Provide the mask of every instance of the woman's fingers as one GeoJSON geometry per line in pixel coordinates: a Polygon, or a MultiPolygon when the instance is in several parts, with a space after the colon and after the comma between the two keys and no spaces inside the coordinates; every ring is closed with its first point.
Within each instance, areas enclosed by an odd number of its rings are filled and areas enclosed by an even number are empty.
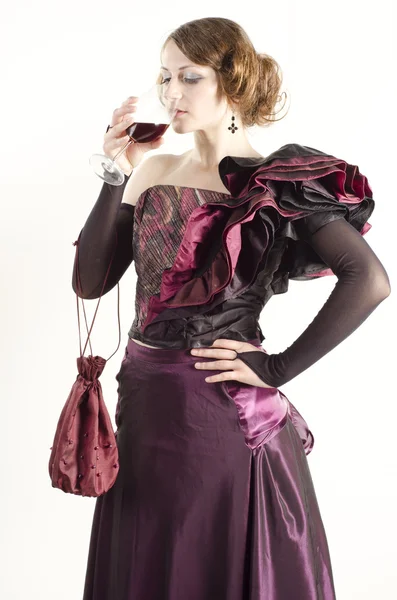
{"type": "Polygon", "coordinates": [[[114,110],[112,116],[110,126],[114,127],[125,120],[126,115],[132,113],[136,111],[136,105],[135,107],[136,101],[129,101],[124,104],[118,108],[114,110]]]}
{"type": "Polygon", "coordinates": [[[130,139],[128,135],[126,135],[122,137],[113,138],[107,141],[106,144],[106,148],[110,150],[117,149],[121,149],[122,146],[127,143],[128,140],[130,139]]]}
{"type": "Polygon", "coordinates": [[[122,120],[114,125],[112,125],[110,129],[104,134],[105,141],[110,141],[114,139],[119,139],[120,137],[124,137],[126,129],[134,123],[134,117],[130,107],[129,111],[124,114],[123,120],[122,120]]]}
{"type": "Polygon", "coordinates": [[[126,114],[135,112],[137,108],[133,105],[128,104],[126,105],[121,107],[117,109],[113,112],[113,116],[115,120],[115,124],[121,120],[126,114]]]}
{"type": "Polygon", "coordinates": [[[138,97],[132,96],[128,97],[122,104],[123,105],[130,103],[136,103],[138,99],[138,97]]]}
{"type": "Polygon", "coordinates": [[[116,125],[112,128],[113,130],[113,134],[117,136],[124,135],[127,128],[134,123],[134,115],[129,113],[127,114],[126,114],[122,122],[116,125]]]}

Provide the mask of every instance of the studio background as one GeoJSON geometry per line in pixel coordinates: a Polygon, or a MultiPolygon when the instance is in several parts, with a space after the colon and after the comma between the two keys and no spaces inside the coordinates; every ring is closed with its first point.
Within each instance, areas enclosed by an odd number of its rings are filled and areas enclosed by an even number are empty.
{"type": "MultiPolygon", "coordinates": [[[[139,95],[154,83],[160,63],[159,50],[167,35],[180,24],[199,17],[220,16],[235,20],[245,28],[257,50],[274,56],[282,70],[290,107],[286,118],[268,128],[254,129],[249,134],[253,146],[265,156],[288,142],[311,146],[355,164],[368,179],[377,203],[365,238],[385,266],[391,281],[392,293],[350,338],[281,389],[307,420],[316,442],[308,459],[330,548],[338,600],[391,600],[396,598],[396,403],[396,301],[394,296],[396,192],[394,182],[396,126],[395,41],[391,0],[365,6],[357,0],[322,3],[308,1],[231,3],[202,1],[194,7],[180,0],[164,3],[89,0],[64,4],[41,0],[31,3],[26,0],[2,5],[2,133],[0,178],[2,206],[1,231],[2,280],[1,309],[1,396],[3,474],[1,478],[1,566],[0,595],[4,600],[81,600],[95,499],[73,496],[52,488],[47,466],[58,417],[77,374],[76,360],[79,354],[76,297],[70,285],[75,251],[74,243],[103,185],[87,162],[92,153],[101,152],[104,132],[113,112],[129,95],[139,95]]],[[[288,294],[274,296],[261,315],[260,324],[266,338],[262,346],[269,352],[280,352],[290,345],[313,319],[333,289],[337,277],[328,277],[309,282],[290,282],[288,294]]],[[[136,275],[133,263],[120,282],[122,339],[119,350],[106,366],[100,380],[113,423],[117,399],[116,378],[133,318],[136,275]]],[[[116,287],[101,300],[92,336],[93,353],[108,358],[118,345],[116,287]]],[[[182,153],[194,143],[191,134],[179,136],[169,129],[159,152],[182,153]]],[[[91,323],[97,300],[84,302],[91,323]]]]}

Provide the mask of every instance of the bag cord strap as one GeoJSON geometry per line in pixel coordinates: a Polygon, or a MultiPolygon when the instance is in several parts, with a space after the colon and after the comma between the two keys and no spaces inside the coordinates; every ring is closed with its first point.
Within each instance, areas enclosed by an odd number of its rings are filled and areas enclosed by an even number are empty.
{"type": "MultiPolygon", "coordinates": [[[[116,241],[112,256],[105,278],[94,315],[92,323],[89,332],[88,329],[87,318],[85,310],[84,301],[82,297],[82,289],[79,268],[79,258],[78,253],[81,231],[78,239],[73,244],[76,248],[76,257],[77,279],[77,289],[80,294],[81,298],[79,298],[79,294],[76,292],[77,306],[77,313],[79,334],[80,356],[81,358],[83,356],[87,346],[87,342],[89,342],[91,355],[93,355],[91,344],[90,335],[92,330],[103,292],[117,247],[117,231],[116,234],[116,241]],[[88,336],[83,350],[82,352],[81,339],[80,322],[79,303],[79,299],[81,299],[83,305],[83,309],[88,336]]],[[[118,350],[120,346],[121,338],[120,315],[120,298],[119,281],[117,284],[117,290],[118,294],[117,299],[118,326],[119,330],[119,340],[117,348],[106,361],[107,362],[118,350]]]]}

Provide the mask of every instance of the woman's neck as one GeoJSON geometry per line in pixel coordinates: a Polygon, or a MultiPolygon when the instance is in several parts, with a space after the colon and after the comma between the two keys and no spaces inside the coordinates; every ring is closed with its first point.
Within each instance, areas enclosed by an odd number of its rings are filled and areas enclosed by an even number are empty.
{"type": "Polygon", "coordinates": [[[205,173],[218,172],[218,166],[222,159],[226,156],[251,157],[261,157],[262,155],[258,152],[247,142],[246,144],[228,144],[223,147],[208,146],[204,147],[204,146],[197,147],[197,145],[185,154],[186,164],[193,168],[205,173]]]}

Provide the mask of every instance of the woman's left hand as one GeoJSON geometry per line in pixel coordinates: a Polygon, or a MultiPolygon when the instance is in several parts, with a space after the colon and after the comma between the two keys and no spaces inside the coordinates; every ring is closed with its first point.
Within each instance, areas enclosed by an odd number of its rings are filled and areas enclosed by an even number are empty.
{"type": "Polygon", "coordinates": [[[267,388],[274,387],[265,383],[242,361],[236,357],[238,352],[263,351],[261,349],[246,342],[237,341],[228,339],[216,339],[210,347],[206,348],[195,348],[190,351],[193,356],[214,358],[219,359],[211,362],[199,362],[194,364],[197,369],[208,370],[222,370],[222,373],[205,378],[205,381],[211,383],[232,380],[239,381],[250,385],[267,388]]]}

